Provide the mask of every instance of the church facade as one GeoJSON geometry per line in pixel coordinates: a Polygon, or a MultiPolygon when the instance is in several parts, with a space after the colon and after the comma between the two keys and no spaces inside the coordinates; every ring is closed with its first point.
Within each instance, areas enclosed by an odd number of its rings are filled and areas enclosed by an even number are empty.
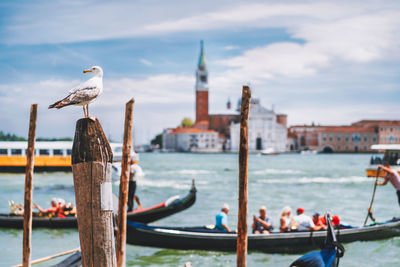
{"type": "MultiPolygon", "coordinates": [[[[272,152],[285,152],[287,143],[287,116],[284,114],[277,114],[272,110],[267,109],[261,106],[259,98],[252,98],[250,104],[248,129],[248,145],[249,151],[261,151],[266,150],[272,152]]],[[[230,123],[230,142],[232,151],[238,151],[240,143],[240,123],[230,123]]]]}

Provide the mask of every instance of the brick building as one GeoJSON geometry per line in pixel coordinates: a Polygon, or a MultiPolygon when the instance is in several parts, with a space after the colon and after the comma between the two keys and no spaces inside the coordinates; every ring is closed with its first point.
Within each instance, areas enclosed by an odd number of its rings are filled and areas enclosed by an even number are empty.
{"type": "Polygon", "coordinates": [[[293,147],[296,150],[316,150],[326,152],[372,152],[371,147],[374,144],[391,144],[400,143],[400,121],[390,120],[361,120],[350,125],[344,126],[298,125],[290,127],[288,132],[298,145],[297,149],[293,147]]]}
{"type": "Polygon", "coordinates": [[[196,101],[195,99],[196,107],[196,119],[194,127],[204,129],[208,129],[209,117],[209,108],[208,85],[208,73],[205,62],[204,54],[203,41],[201,41],[201,48],[200,55],[196,72],[196,83],[195,87],[196,93],[196,101]]]}
{"type": "Polygon", "coordinates": [[[318,135],[319,151],[326,152],[369,152],[373,151],[370,149],[372,145],[377,143],[377,135],[376,131],[374,127],[367,127],[345,126],[329,126],[324,128],[317,131],[318,135]]]}

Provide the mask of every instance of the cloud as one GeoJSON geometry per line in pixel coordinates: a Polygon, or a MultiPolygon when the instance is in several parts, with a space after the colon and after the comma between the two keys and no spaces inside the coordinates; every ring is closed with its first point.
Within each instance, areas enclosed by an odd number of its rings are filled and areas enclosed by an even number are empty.
{"type": "MultiPolygon", "coordinates": [[[[292,38],[303,41],[301,43],[288,41],[252,48],[235,57],[218,61],[221,65],[228,68],[226,74],[237,80],[269,79],[282,76],[292,77],[309,76],[337,61],[348,61],[361,63],[392,57],[399,48],[400,41],[396,37],[400,32],[400,5],[389,1],[385,5],[374,1],[350,2],[341,1],[326,3],[316,1],[302,3],[294,2],[287,2],[283,4],[251,2],[247,3],[236,2],[226,7],[223,2],[217,5],[193,11],[188,3],[180,5],[180,12],[172,11],[169,4],[159,4],[153,9],[142,3],[123,3],[113,4],[104,2],[94,5],[79,2],[67,3],[47,3],[40,7],[50,16],[42,16],[36,5],[29,5],[10,18],[5,28],[7,33],[0,40],[5,43],[44,43],[75,42],[129,37],[160,36],[184,32],[249,29],[256,28],[261,33],[269,28],[285,28],[292,38]],[[135,16],[130,16],[131,10],[136,10],[135,16]],[[34,9],[26,14],[26,8],[34,9]],[[162,12],[165,16],[156,16],[162,12]],[[126,27],[126,25],[136,25],[133,27],[126,27]]],[[[139,61],[146,66],[152,66],[152,62],[143,58],[139,61]]],[[[236,44],[223,47],[227,50],[237,49],[236,44]]]]}
{"type": "Polygon", "coordinates": [[[142,58],[141,60],[140,58],[140,62],[146,66],[147,66],[149,67],[153,65],[151,61],[147,60],[142,58]]]}
{"type": "Polygon", "coordinates": [[[239,48],[239,46],[231,45],[223,47],[224,50],[229,51],[234,50],[238,50],[239,48]]]}
{"type": "Polygon", "coordinates": [[[5,14],[4,34],[0,38],[0,42],[10,44],[66,43],[132,37],[157,36],[181,32],[208,31],[221,29],[232,30],[244,29],[254,27],[258,28],[279,27],[294,29],[308,23],[314,23],[327,22],[368,13],[394,10],[400,8],[395,1],[389,1],[385,4],[374,1],[339,1],[324,3],[317,1],[312,1],[301,3],[297,1],[288,1],[283,4],[276,4],[274,0],[261,3],[256,1],[237,2],[227,1],[204,1],[197,3],[176,0],[164,3],[160,1],[157,5],[150,5],[145,2],[112,2],[105,1],[96,3],[75,1],[61,2],[52,2],[44,1],[39,4],[26,3],[15,7],[12,14],[5,14]]]}

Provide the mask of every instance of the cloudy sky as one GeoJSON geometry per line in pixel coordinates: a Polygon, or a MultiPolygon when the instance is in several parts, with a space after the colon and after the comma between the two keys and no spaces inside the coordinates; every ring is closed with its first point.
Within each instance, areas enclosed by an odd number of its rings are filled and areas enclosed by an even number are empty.
{"type": "Polygon", "coordinates": [[[235,103],[240,96],[242,84],[250,84],[254,95],[260,98],[263,105],[288,114],[289,124],[309,123],[334,124],[345,124],[361,119],[399,119],[400,81],[400,1],[279,1],[175,1],[144,0],[139,1],[0,1],[0,130],[27,136],[29,104],[39,103],[37,136],[50,137],[73,136],[76,120],[83,115],[81,108],[71,107],[59,110],[48,110],[47,106],[66,94],[75,85],[89,77],[81,71],[96,64],[102,66],[104,71],[104,92],[97,102],[91,105],[91,114],[99,118],[107,135],[116,140],[122,140],[124,103],[135,96],[135,141],[142,144],[166,127],[176,126],[185,115],[194,118],[194,75],[199,52],[199,41],[204,39],[206,60],[209,71],[210,95],[210,112],[222,110],[229,97],[235,103]]]}

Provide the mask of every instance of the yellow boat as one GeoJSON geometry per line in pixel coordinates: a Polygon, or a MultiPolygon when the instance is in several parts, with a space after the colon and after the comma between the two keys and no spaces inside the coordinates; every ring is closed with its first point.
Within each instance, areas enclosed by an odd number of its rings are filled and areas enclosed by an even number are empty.
{"type": "MultiPolygon", "coordinates": [[[[376,151],[379,153],[383,153],[383,157],[376,156],[372,156],[371,158],[369,167],[366,169],[366,173],[367,177],[376,177],[377,173],[377,167],[379,164],[383,164],[385,162],[389,163],[392,169],[396,170],[400,175],[400,144],[376,144],[378,145],[373,145],[372,144],[371,149],[376,151]]],[[[382,171],[380,171],[379,175],[380,177],[384,177],[386,176],[386,172],[382,171]]]]}
{"type": "MultiPolygon", "coordinates": [[[[71,171],[71,160],[72,146],[73,142],[67,141],[57,141],[53,142],[35,142],[35,157],[34,161],[35,167],[35,172],[42,171],[71,171]]],[[[14,142],[4,141],[0,143],[0,172],[25,172],[26,164],[26,158],[27,142],[14,142]]],[[[120,155],[122,150],[122,144],[118,143],[111,143],[110,145],[114,153],[117,160],[120,159],[120,155]]]]}

